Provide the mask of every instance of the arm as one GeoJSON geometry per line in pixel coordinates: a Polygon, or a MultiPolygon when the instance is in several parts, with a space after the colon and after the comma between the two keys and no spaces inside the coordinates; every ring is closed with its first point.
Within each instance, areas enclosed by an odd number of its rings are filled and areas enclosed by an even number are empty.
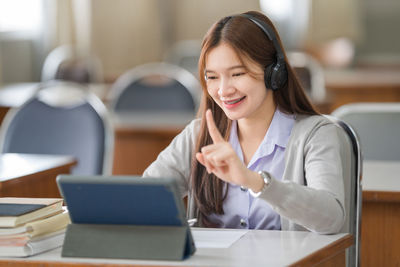
{"type": "Polygon", "coordinates": [[[191,122],[180,134],[176,136],[170,144],[159,154],[157,158],[143,173],[143,177],[173,177],[178,179],[179,183],[179,190],[182,196],[187,195],[188,189],[188,183],[191,171],[191,165],[192,153],[200,124],[200,120],[196,119],[191,122]]]}
{"type": "MultiPolygon", "coordinates": [[[[350,149],[345,143],[344,132],[333,124],[319,117],[311,118],[310,122],[303,125],[291,139],[295,141],[288,145],[286,153],[286,166],[282,181],[272,179],[270,185],[257,196],[265,200],[283,217],[292,222],[302,226],[313,232],[324,233],[335,233],[340,230],[345,220],[343,176],[344,178],[343,164],[348,158],[344,157],[346,149],[350,149]],[[314,118],[320,121],[314,124],[314,118]]],[[[246,187],[257,193],[261,191],[264,183],[259,174],[248,169],[240,160],[228,142],[224,141],[213,121],[211,112],[207,111],[206,115],[208,130],[214,143],[204,147],[196,155],[197,160],[204,165],[209,173],[213,173],[219,178],[227,182],[246,187]]],[[[284,230],[293,229],[282,224],[284,230]]]]}
{"type": "Polygon", "coordinates": [[[346,145],[344,132],[333,124],[326,124],[313,131],[305,141],[302,148],[298,148],[300,153],[290,155],[290,150],[289,152],[287,168],[283,177],[284,181],[272,179],[270,186],[259,196],[269,202],[280,215],[297,224],[301,225],[311,231],[326,234],[339,232],[345,220],[344,191],[343,178],[346,174],[344,168],[344,163],[348,158],[350,148],[346,145]],[[303,174],[307,185],[302,185],[303,174]]]}

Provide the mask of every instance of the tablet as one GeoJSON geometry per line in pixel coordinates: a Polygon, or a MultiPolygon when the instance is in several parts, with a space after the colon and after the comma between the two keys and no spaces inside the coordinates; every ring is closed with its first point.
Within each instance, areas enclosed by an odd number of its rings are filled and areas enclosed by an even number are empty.
{"type": "Polygon", "coordinates": [[[178,185],[176,179],[172,178],[142,178],[138,176],[90,176],[68,175],[59,175],[56,180],[61,194],[68,208],[72,223],[81,224],[109,224],[132,225],[151,225],[174,226],[186,226],[187,224],[183,203],[178,190],[178,185]]]}

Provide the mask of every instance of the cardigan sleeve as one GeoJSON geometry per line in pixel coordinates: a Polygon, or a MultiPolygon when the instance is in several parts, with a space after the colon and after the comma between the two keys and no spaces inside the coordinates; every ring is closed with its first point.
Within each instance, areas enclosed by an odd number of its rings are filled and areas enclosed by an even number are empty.
{"type": "Polygon", "coordinates": [[[196,138],[200,125],[200,119],[196,119],[189,123],[180,134],[176,136],[168,146],[160,153],[155,161],[149,165],[147,169],[143,172],[143,177],[170,177],[178,179],[179,189],[182,197],[186,196],[188,192],[188,183],[191,171],[192,152],[194,148],[196,138]]]}
{"type": "MultiPolygon", "coordinates": [[[[330,123],[321,126],[313,130],[305,139],[303,144],[296,143],[302,147],[297,147],[299,154],[287,163],[287,167],[290,171],[285,171],[285,175],[290,175],[295,177],[284,177],[283,181],[272,179],[270,186],[259,196],[271,204],[274,209],[282,216],[290,222],[301,226],[311,231],[323,234],[338,233],[342,227],[345,221],[344,188],[343,177],[345,173],[343,169],[343,161],[349,160],[346,146],[344,132],[334,124],[330,123]]],[[[297,229],[296,227],[288,228],[287,230],[297,229]]]]}

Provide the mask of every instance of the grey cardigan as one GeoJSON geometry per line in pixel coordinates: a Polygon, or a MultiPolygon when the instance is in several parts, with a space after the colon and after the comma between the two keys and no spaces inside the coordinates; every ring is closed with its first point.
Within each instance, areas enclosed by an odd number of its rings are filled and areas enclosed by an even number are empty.
{"type": "MultiPolygon", "coordinates": [[[[306,230],[326,234],[339,232],[345,222],[344,187],[343,181],[348,178],[345,169],[349,160],[350,149],[345,141],[345,132],[328,119],[320,115],[311,116],[297,115],[285,153],[285,169],[281,180],[273,179],[270,185],[259,197],[268,202],[281,217],[281,230],[306,230]]],[[[182,196],[188,195],[189,189],[189,181],[191,170],[191,159],[200,125],[200,119],[195,119],[184,129],[144,172],[143,177],[175,177],[179,179],[179,187],[182,196]]]]}

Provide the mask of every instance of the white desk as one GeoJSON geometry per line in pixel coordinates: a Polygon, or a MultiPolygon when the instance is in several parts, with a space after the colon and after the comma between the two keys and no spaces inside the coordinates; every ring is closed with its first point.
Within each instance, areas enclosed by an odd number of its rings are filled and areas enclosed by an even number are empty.
{"type": "MultiPolygon", "coordinates": [[[[39,83],[17,83],[5,85],[0,87],[0,125],[10,108],[15,108],[19,107],[32,97],[36,91],[38,87],[39,83]]],[[[97,95],[100,99],[105,100],[109,90],[110,84],[88,84],[89,91],[97,95]]]]}
{"type": "Polygon", "coordinates": [[[368,266],[397,266],[400,262],[400,188],[400,162],[380,161],[363,161],[363,193],[361,235],[361,262],[363,267],[368,266]]]}
{"type": "Polygon", "coordinates": [[[340,262],[344,263],[344,252],[346,248],[352,245],[353,241],[352,236],[347,234],[327,235],[320,235],[308,232],[270,231],[256,231],[254,230],[247,233],[229,248],[225,249],[208,248],[198,249],[194,255],[188,259],[183,261],[159,261],[100,259],[66,258],[60,258],[61,248],[53,250],[49,252],[24,259],[14,259],[0,258],[0,266],[71,266],[141,266],[145,265],[158,266],[172,265],[177,266],[273,266],[303,265],[308,266],[312,265],[325,264],[330,261],[332,257],[339,256],[340,262]]]}
{"type": "Polygon", "coordinates": [[[31,154],[10,153],[0,154],[0,196],[3,197],[7,196],[22,197],[60,197],[55,178],[60,174],[66,174],[70,173],[71,168],[77,164],[77,162],[72,156],[56,155],[41,155],[31,154]]]}
{"type": "MultiPolygon", "coordinates": [[[[18,83],[5,85],[0,88],[0,106],[9,108],[14,107],[18,107],[22,105],[26,101],[33,96],[36,91],[38,87],[39,83],[31,82],[33,83],[18,83]]],[[[88,84],[89,90],[103,100],[106,99],[106,95],[108,94],[108,90],[111,85],[109,84],[102,84],[88,84]]]]}
{"type": "Polygon", "coordinates": [[[400,192],[400,162],[394,161],[364,161],[363,165],[363,191],[391,191],[400,192]]]}

